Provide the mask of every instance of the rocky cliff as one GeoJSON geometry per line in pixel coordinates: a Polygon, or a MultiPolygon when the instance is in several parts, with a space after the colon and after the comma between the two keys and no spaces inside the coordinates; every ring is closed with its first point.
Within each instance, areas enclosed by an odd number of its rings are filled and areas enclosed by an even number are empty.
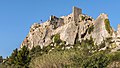
{"type": "Polygon", "coordinates": [[[39,46],[42,48],[45,46],[47,46],[52,42],[54,41],[50,38],[53,36],[57,34],[59,34],[61,40],[66,42],[65,45],[70,45],[68,44],[73,45],[77,39],[78,42],[82,42],[81,41],[86,39],[90,39],[91,36],[93,38],[95,43],[93,44],[97,44],[99,47],[101,43],[106,42],[104,43],[108,45],[103,48],[104,49],[108,47],[114,48],[113,49],[113,51],[115,51],[119,49],[120,49],[120,25],[118,25],[118,31],[114,31],[112,27],[110,25],[109,18],[108,20],[108,15],[103,13],[98,16],[96,20],[95,20],[91,17],[87,15],[83,14],[82,15],[82,10],[80,8],[74,7],[73,8],[73,12],[70,14],[66,16],[63,16],[59,18],[55,16],[50,16],[50,19],[43,23],[39,24],[40,23],[35,23],[32,25],[28,34],[27,37],[26,37],[21,45],[21,47],[25,46],[27,45],[30,50],[32,47],[39,46]]]}

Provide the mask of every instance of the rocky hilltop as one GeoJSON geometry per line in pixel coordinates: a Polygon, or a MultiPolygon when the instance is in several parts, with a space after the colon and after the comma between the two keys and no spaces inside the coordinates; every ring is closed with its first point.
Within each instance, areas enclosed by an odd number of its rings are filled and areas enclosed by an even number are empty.
{"type": "Polygon", "coordinates": [[[107,48],[108,47],[112,48],[112,51],[116,51],[116,50],[120,49],[120,25],[118,25],[118,29],[119,30],[115,31],[114,30],[110,25],[109,18],[108,20],[108,15],[103,13],[98,16],[96,20],[95,21],[92,17],[82,13],[82,9],[75,7],[73,7],[72,13],[66,16],[59,17],[59,18],[55,16],[50,16],[50,19],[43,23],[34,23],[31,27],[29,32],[27,36],[24,40],[22,44],[21,45],[21,49],[22,47],[27,45],[29,49],[32,49],[33,47],[40,46],[42,49],[45,46],[52,45],[51,43],[55,41],[52,38],[54,35],[59,34],[61,40],[65,42],[65,45],[72,45],[76,43],[76,41],[77,39],[77,42],[81,42],[81,41],[86,39],[90,39],[90,37],[92,37],[94,41],[94,44],[97,44],[98,46],[102,46],[99,44],[103,43],[107,44],[106,45],[102,50],[107,48]]]}
{"type": "Polygon", "coordinates": [[[66,16],[58,17],[54,16],[50,16],[50,19],[43,23],[35,23],[32,25],[28,34],[21,45],[21,48],[19,49],[16,48],[11,54],[8,58],[4,59],[0,58],[0,68],[107,68],[120,68],[120,25],[118,25],[118,30],[116,31],[110,26],[110,22],[108,18],[108,15],[103,13],[101,14],[95,19],[87,15],[82,13],[82,10],[76,7],[73,7],[73,12],[70,14],[66,16]]]}

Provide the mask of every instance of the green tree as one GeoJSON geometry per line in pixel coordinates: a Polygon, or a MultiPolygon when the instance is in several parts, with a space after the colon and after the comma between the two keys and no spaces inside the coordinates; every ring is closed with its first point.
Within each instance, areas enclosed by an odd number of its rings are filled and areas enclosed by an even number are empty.
{"type": "Polygon", "coordinates": [[[28,47],[24,46],[23,49],[22,47],[20,51],[19,49],[17,56],[16,65],[22,66],[26,68],[27,68],[28,65],[30,61],[30,59],[28,47]]]}
{"type": "Polygon", "coordinates": [[[9,56],[9,57],[5,59],[4,65],[9,68],[28,68],[28,65],[30,61],[29,51],[28,47],[25,46],[23,47],[19,50],[16,48],[17,49],[13,50],[13,54],[12,52],[11,56],[9,56]]]}
{"type": "Polygon", "coordinates": [[[1,55],[0,57],[0,63],[4,62],[3,61],[3,57],[1,55]]]}
{"type": "Polygon", "coordinates": [[[12,64],[16,64],[17,57],[18,51],[17,47],[15,50],[14,49],[10,57],[6,59],[7,63],[7,64],[12,65],[12,64]]]}
{"type": "Polygon", "coordinates": [[[60,38],[60,34],[56,34],[56,36],[55,34],[53,38],[54,42],[55,43],[60,44],[58,43],[62,42],[60,38]]]}
{"type": "Polygon", "coordinates": [[[35,48],[34,46],[30,51],[30,53],[29,53],[31,57],[35,57],[41,55],[42,55],[43,49],[41,49],[41,48],[38,44],[35,48]]]}

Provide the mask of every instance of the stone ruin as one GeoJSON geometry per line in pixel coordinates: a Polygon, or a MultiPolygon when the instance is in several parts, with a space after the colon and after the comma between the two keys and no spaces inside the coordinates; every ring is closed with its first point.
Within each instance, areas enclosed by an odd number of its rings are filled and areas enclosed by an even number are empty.
{"type": "Polygon", "coordinates": [[[103,13],[98,16],[99,17],[95,20],[91,17],[87,15],[83,14],[82,13],[82,9],[75,7],[73,7],[73,9],[72,13],[66,16],[59,17],[59,18],[55,16],[50,16],[50,19],[45,22],[40,24],[36,23],[32,25],[28,34],[27,37],[26,37],[21,45],[21,47],[25,46],[26,44],[30,50],[33,47],[40,45],[42,49],[42,47],[47,46],[52,42],[51,37],[52,36],[56,34],[60,34],[60,39],[66,42],[66,45],[71,44],[69,45],[74,45],[76,38],[78,38],[78,41],[81,42],[82,40],[89,39],[91,36],[94,40],[95,44],[99,45],[101,43],[107,38],[113,38],[109,41],[115,41],[112,43],[116,44],[117,48],[113,49],[113,51],[120,49],[119,35],[120,33],[120,27],[119,25],[117,33],[112,29],[111,28],[113,34],[111,36],[106,29],[105,24],[105,19],[108,19],[108,15],[103,13]],[[92,26],[92,30],[91,28],[92,26]]]}
{"type": "Polygon", "coordinates": [[[82,9],[75,7],[73,7],[73,19],[76,23],[78,21],[80,13],[81,15],[82,13],[82,9]]]}

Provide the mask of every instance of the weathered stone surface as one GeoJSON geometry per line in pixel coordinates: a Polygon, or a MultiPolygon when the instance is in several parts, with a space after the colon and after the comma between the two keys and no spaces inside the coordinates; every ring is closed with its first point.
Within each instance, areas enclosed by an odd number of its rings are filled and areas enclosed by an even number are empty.
{"type": "Polygon", "coordinates": [[[88,40],[90,38],[91,34],[91,32],[89,35],[88,31],[89,27],[91,27],[93,24],[94,19],[93,19],[90,17],[86,15],[81,14],[80,16],[79,14],[79,21],[77,22],[78,30],[78,34],[79,40],[78,38],[79,41],[84,40],[87,38],[88,40]],[[85,19],[80,18],[83,17],[85,19]],[[84,25],[84,26],[83,27],[83,25],[84,25]]]}
{"type": "Polygon", "coordinates": [[[58,33],[59,35],[60,33],[60,39],[64,41],[66,41],[67,44],[69,44],[73,45],[75,40],[76,35],[78,31],[78,27],[76,26],[74,21],[71,22],[59,28],[53,32],[53,35],[58,33]]]}
{"type": "Polygon", "coordinates": [[[115,37],[114,38],[116,39],[114,39],[116,46],[117,47],[112,50],[113,52],[119,50],[120,48],[120,24],[118,24],[118,28],[116,32],[115,33],[115,37]]]}
{"type": "Polygon", "coordinates": [[[56,34],[60,34],[60,39],[64,41],[66,41],[67,44],[69,44],[73,45],[75,40],[76,35],[78,30],[78,26],[77,28],[75,21],[72,19],[77,19],[78,21],[77,17],[79,17],[79,13],[80,15],[82,11],[80,10],[82,9],[79,9],[75,7],[73,9],[73,13],[67,16],[65,16],[60,18],[54,17],[56,16],[52,16],[49,18],[51,19],[41,24],[36,23],[31,26],[30,31],[28,35],[23,42],[21,46],[22,47],[25,45],[29,45],[27,46],[31,49],[34,45],[34,47],[38,45],[42,47],[45,46],[49,45],[52,41],[51,38],[51,36],[56,34]]]}
{"type": "Polygon", "coordinates": [[[120,37],[120,24],[118,24],[117,35],[117,37],[120,37]]]}
{"type": "Polygon", "coordinates": [[[74,7],[73,6],[73,11],[70,15],[64,16],[63,16],[59,18],[55,16],[51,16],[49,20],[45,22],[40,24],[36,23],[34,23],[31,27],[29,32],[27,36],[24,40],[22,44],[21,43],[21,47],[26,46],[26,44],[29,48],[30,50],[33,46],[34,47],[38,45],[42,47],[41,48],[44,46],[47,46],[52,42],[54,41],[51,39],[51,35],[52,36],[56,34],[60,34],[60,38],[61,40],[66,42],[66,45],[71,44],[69,45],[73,45],[75,43],[76,39],[81,42],[82,40],[89,39],[91,36],[95,42],[95,44],[100,44],[105,40],[107,39],[105,38],[111,38],[105,43],[109,46],[106,46],[105,48],[103,48],[104,50],[107,47],[111,47],[112,49],[113,44],[117,46],[114,50],[113,48],[114,51],[120,49],[120,25],[118,25],[118,31],[116,32],[111,28],[110,27],[110,31],[112,31],[112,35],[106,30],[105,21],[105,19],[109,19],[108,18],[107,14],[102,13],[102,15],[101,13],[95,21],[92,17],[91,17],[87,15],[83,14],[82,15],[82,10],[78,8],[74,7]],[[110,46],[109,43],[109,42],[112,42],[110,46]]]}
{"type": "Polygon", "coordinates": [[[100,16],[98,16],[98,17],[94,22],[94,30],[92,36],[95,40],[95,43],[100,44],[106,37],[110,37],[110,36],[105,27],[105,21],[104,23],[105,19],[108,19],[108,16],[105,14],[100,14],[100,16]]]}
{"type": "Polygon", "coordinates": [[[76,22],[80,19],[78,18],[80,13],[81,15],[82,13],[82,9],[75,7],[73,7],[73,20],[76,22]]]}

